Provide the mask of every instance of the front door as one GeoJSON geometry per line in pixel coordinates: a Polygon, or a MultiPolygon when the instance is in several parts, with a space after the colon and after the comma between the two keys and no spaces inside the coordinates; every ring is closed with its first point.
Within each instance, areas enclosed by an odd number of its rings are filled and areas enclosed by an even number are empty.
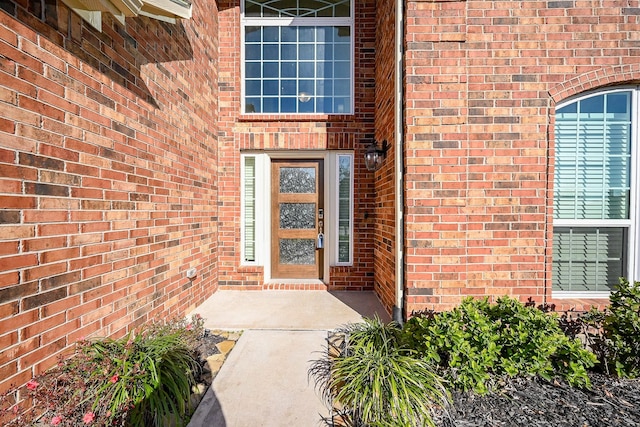
{"type": "Polygon", "coordinates": [[[324,218],[323,211],[323,160],[294,161],[290,160],[272,160],[272,194],[271,257],[273,278],[322,279],[322,270],[323,244],[318,242],[319,236],[323,231],[324,218]]]}

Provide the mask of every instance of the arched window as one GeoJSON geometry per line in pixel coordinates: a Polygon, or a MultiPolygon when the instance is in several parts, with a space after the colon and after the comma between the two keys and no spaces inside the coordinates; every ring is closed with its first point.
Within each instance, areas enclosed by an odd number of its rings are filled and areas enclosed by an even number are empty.
{"type": "Polygon", "coordinates": [[[621,277],[637,280],[638,264],[638,136],[638,89],[626,87],[589,94],[559,105],[556,110],[555,137],[554,219],[553,238],[553,290],[556,297],[580,294],[592,295],[609,292],[621,277]]]}

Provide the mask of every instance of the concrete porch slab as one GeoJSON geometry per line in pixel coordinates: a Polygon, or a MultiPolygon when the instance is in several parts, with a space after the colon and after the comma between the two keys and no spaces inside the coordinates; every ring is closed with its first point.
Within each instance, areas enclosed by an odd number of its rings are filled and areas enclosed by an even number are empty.
{"type": "Polygon", "coordinates": [[[360,321],[363,316],[370,317],[377,315],[387,322],[391,319],[372,292],[280,291],[219,291],[194,311],[204,316],[206,328],[244,331],[219,372],[193,417],[188,427],[242,427],[323,426],[322,417],[329,416],[329,410],[315,392],[313,380],[309,380],[307,372],[312,360],[322,357],[328,331],[347,323],[360,321]]]}
{"type": "Polygon", "coordinates": [[[338,292],[316,291],[296,291],[279,290],[275,291],[218,291],[193,312],[203,315],[206,328],[213,329],[274,329],[297,330],[330,330],[347,323],[360,321],[363,316],[372,317],[377,314],[383,321],[390,321],[390,316],[385,311],[373,292],[338,292]]]}

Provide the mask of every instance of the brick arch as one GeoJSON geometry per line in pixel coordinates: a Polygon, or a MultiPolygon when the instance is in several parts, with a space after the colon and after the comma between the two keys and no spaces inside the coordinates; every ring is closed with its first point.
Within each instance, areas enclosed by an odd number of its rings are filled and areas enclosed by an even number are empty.
{"type": "Polygon", "coordinates": [[[640,82],[640,64],[630,64],[626,65],[621,65],[605,67],[579,75],[563,83],[557,85],[549,90],[550,95],[555,104],[573,95],[600,87],[635,82],[640,82]]]}

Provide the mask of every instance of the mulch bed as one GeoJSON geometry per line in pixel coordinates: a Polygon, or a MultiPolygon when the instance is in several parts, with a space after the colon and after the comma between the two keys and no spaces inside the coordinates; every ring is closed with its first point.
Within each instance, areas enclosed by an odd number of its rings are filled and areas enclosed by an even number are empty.
{"type": "Polygon", "coordinates": [[[454,401],[448,417],[442,413],[436,416],[437,425],[441,427],[600,427],[640,427],[640,380],[623,380],[599,374],[591,374],[592,390],[573,389],[561,380],[549,382],[539,378],[526,378],[511,379],[495,394],[480,396],[470,393],[456,393],[453,397],[454,401]]]}
{"type": "Polygon", "coordinates": [[[227,339],[226,337],[216,334],[208,330],[205,330],[203,337],[200,338],[199,343],[197,350],[200,354],[203,360],[203,361],[209,356],[215,355],[220,353],[220,352],[216,345],[217,344],[227,339]]]}

